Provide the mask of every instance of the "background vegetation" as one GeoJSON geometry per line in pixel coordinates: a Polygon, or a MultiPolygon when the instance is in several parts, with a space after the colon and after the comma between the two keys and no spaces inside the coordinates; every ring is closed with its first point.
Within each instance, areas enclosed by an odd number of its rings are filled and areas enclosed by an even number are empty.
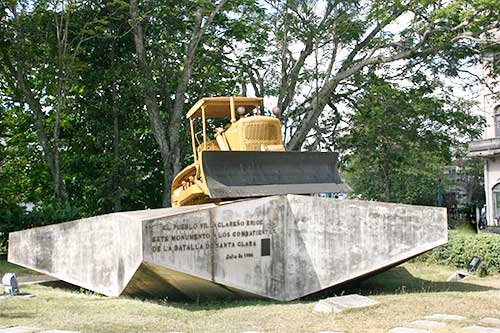
{"type": "Polygon", "coordinates": [[[423,255],[418,257],[418,261],[424,261],[430,263],[445,265],[455,267],[467,271],[467,266],[473,257],[477,256],[481,258],[481,263],[477,271],[480,276],[492,275],[500,273],[500,235],[489,233],[483,233],[477,234],[474,232],[465,232],[462,230],[450,230],[448,236],[449,238],[448,243],[433,250],[423,255]]]}
{"type": "Polygon", "coordinates": [[[433,204],[441,168],[462,151],[461,144],[479,136],[483,121],[472,113],[473,104],[449,84],[454,80],[466,90],[481,83],[474,70],[482,55],[498,50],[490,32],[499,26],[499,7],[494,0],[414,1],[388,1],[372,0],[363,2],[286,0],[220,0],[216,2],[203,0],[108,0],[0,0],[0,241],[4,242],[7,231],[109,212],[168,206],[171,178],[192,159],[183,116],[190,105],[203,96],[236,95],[266,96],[281,108],[284,138],[289,149],[341,151],[344,176],[361,198],[400,202],[433,204]]]}

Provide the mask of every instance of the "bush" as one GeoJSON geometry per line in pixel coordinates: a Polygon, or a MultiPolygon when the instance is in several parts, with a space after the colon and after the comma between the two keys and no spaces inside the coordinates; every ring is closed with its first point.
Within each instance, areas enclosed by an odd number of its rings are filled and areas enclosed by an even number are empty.
{"type": "Polygon", "coordinates": [[[16,231],[39,226],[64,222],[80,218],[80,212],[69,205],[63,205],[55,203],[57,204],[49,204],[36,207],[31,211],[26,211],[25,208],[15,204],[7,205],[0,207],[0,253],[6,250],[9,232],[16,231]]]}
{"type": "Polygon", "coordinates": [[[479,256],[482,261],[478,271],[481,276],[500,273],[500,235],[484,233],[478,234],[466,234],[460,231],[450,230],[448,243],[437,248],[421,256],[416,260],[453,266],[458,268],[465,269],[473,256],[479,256]]]}
{"type": "Polygon", "coordinates": [[[7,243],[8,237],[9,232],[20,230],[29,227],[30,223],[26,217],[27,213],[24,208],[17,205],[7,205],[0,208],[0,253],[5,251],[7,243]]]}

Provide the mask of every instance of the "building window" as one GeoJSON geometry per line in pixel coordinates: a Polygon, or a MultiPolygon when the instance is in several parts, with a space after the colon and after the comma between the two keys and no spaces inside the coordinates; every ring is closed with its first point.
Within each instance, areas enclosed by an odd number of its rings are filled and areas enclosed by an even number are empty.
{"type": "Polygon", "coordinates": [[[500,137],[500,105],[496,105],[494,109],[495,115],[495,121],[496,137],[500,137]]]}
{"type": "Polygon", "coordinates": [[[500,212],[500,182],[493,187],[493,205],[494,203],[493,212],[493,217],[496,218],[499,216],[500,212]]]}

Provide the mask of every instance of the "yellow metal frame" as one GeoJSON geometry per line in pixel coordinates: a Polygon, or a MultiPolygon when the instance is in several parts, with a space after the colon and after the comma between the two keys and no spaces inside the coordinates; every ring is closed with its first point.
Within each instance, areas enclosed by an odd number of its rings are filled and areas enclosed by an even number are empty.
{"type": "MultiPolygon", "coordinates": [[[[244,131],[247,125],[253,122],[258,123],[278,122],[279,127],[279,120],[272,117],[259,116],[237,119],[236,106],[246,108],[248,112],[255,108],[258,109],[262,106],[263,99],[259,97],[248,97],[232,96],[230,97],[214,97],[204,98],[198,101],[188,112],[186,116],[189,122],[194,163],[184,169],[177,175],[172,183],[172,207],[210,202],[214,202],[209,196],[209,192],[205,180],[203,169],[202,156],[201,152],[212,148],[214,143],[219,150],[222,146],[224,150],[247,150],[248,148],[240,143],[244,141],[243,134],[237,132],[244,131]],[[228,118],[231,124],[226,128],[217,132],[215,142],[208,141],[207,134],[207,118],[228,118]],[[194,120],[201,117],[203,141],[198,148],[194,120]],[[228,138],[224,135],[230,132],[234,133],[233,137],[238,141],[230,144],[228,138]],[[221,145],[217,142],[221,141],[226,144],[221,145]]],[[[279,130],[279,138],[275,139],[280,143],[272,146],[270,150],[280,151],[284,151],[284,147],[281,141],[281,133],[279,130]]]]}

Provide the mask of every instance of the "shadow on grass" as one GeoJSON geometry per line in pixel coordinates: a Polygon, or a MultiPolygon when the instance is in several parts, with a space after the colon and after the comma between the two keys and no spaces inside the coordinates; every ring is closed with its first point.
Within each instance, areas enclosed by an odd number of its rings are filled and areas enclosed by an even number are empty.
{"type": "MultiPolygon", "coordinates": [[[[308,303],[316,301],[320,299],[346,294],[359,294],[367,296],[374,295],[396,295],[410,293],[462,292],[479,292],[499,289],[465,282],[452,282],[430,281],[413,276],[406,268],[398,266],[389,270],[370,277],[357,280],[329,288],[324,290],[304,297],[298,300],[288,303],[308,303]]],[[[179,302],[159,301],[159,304],[175,307],[190,311],[200,311],[215,310],[227,308],[253,306],[264,306],[280,304],[286,304],[277,301],[258,299],[234,300],[222,300],[200,300],[181,303],[179,302]]]]}
{"type": "Polygon", "coordinates": [[[253,298],[255,299],[209,299],[191,300],[184,302],[173,301],[163,300],[159,300],[158,304],[166,306],[169,306],[188,311],[192,312],[201,311],[214,311],[226,309],[231,308],[239,308],[261,306],[266,306],[284,304],[284,303],[278,301],[263,299],[253,298]]]}
{"type": "Polygon", "coordinates": [[[8,262],[7,259],[6,255],[2,254],[1,256],[0,254],[0,278],[6,273],[16,273],[17,276],[26,276],[37,275],[40,274],[34,271],[14,264],[8,262]]]}
{"type": "Polygon", "coordinates": [[[34,313],[23,312],[17,313],[8,313],[0,312],[0,318],[5,319],[21,319],[32,318],[36,317],[32,314],[34,313]]]}
{"type": "Polygon", "coordinates": [[[359,294],[367,296],[372,295],[394,295],[408,293],[425,293],[448,292],[477,292],[494,290],[498,290],[497,288],[478,285],[471,283],[467,283],[467,280],[460,282],[432,281],[419,278],[414,276],[404,267],[399,266],[373,276],[353,281],[330,288],[308,296],[304,297],[303,300],[315,300],[342,294],[359,294]]]}
{"type": "MultiPolygon", "coordinates": [[[[213,311],[230,308],[261,306],[296,303],[310,303],[324,298],[346,294],[359,294],[368,296],[373,295],[395,295],[409,293],[428,293],[457,291],[460,292],[476,292],[494,290],[498,290],[497,288],[482,286],[475,284],[465,282],[439,282],[422,279],[414,276],[404,267],[398,266],[378,274],[341,284],[307,296],[295,301],[287,303],[259,298],[249,299],[241,299],[236,298],[230,299],[198,299],[174,300],[166,298],[136,297],[130,299],[149,302],[164,306],[169,306],[188,311],[213,311]]],[[[72,292],[99,295],[76,286],[61,281],[44,283],[43,285],[72,292]]],[[[106,300],[105,297],[99,300],[106,300]]]]}

